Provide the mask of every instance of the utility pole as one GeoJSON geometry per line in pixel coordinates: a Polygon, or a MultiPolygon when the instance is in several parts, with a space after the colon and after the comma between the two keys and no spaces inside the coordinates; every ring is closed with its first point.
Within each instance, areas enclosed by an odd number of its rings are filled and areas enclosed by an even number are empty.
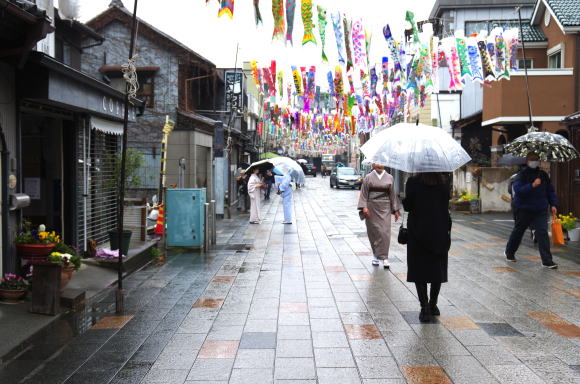
{"type": "MultiPolygon", "coordinates": [[[[118,241],[118,276],[116,296],[116,312],[120,313],[124,312],[123,272],[123,262],[122,258],[123,242],[124,201],[125,194],[126,162],[128,127],[129,99],[129,94],[130,84],[126,83],[126,88],[124,104],[124,111],[123,130],[121,154],[121,170],[119,191],[118,204],[117,229],[118,241]]],[[[138,0],[135,0],[134,5],[132,24],[130,45],[129,52],[129,63],[132,63],[137,30],[137,10],[138,0]]]]}

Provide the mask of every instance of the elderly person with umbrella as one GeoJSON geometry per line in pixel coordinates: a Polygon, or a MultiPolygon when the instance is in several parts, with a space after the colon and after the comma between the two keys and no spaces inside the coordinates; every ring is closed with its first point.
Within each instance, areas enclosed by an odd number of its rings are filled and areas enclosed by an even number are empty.
{"type": "Polygon", "coordinates": [[[548,220],[547,213],[549,209],[552,215],[556,217],[558,202],[555,190],[547,173],[539,169],[540,161],[549,161],[562,162],[571,160],[579,156],[578,152],[563,136],[546,132],[535,132],[533,127],[529,133],[520,137],[505,147],[506,152],[519,156],[526,156],[526,166],[518,174],[513,184],[514,198],[514,204],[517,211],[515,224],[505,249],[504,255],[509,262],[516,262],[515,254],[520,244],[526,228],[531,225],[534,229],[543,266],[550,269],[559,267],[552,259],[550,248],[550,240],[548,234],[548,220]]]}
{"type": "Polygon", "coordinates": [[[447,282],[448,251],[451,244],[450,232],[451,228],[451,219],[448,209],[450,194],[450,184],[444,172],[451,172],[469,161],[470,157],[460,145],[441,129],[424,125],[401,123],[379,132],[360,148],[368,159],[415,175],[406,182],[404,205],[405,211],[409,212],[407,247],[407,281],[415,284],[421,309],[419,316],[420,322],[432,322],[432,316],[438,316],[440,312],[437,306],[438,297],[442,282],[447,282]],[[428,284],[432,285],[428,297],[428,284]]]}

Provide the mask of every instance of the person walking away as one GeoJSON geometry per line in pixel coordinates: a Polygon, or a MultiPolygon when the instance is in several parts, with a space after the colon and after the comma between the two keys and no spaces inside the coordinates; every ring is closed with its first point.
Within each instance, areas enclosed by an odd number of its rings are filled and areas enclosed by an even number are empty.
{"type": "Polygon", "coordinates": [[[266,187],[265,192],[265,200],[270,200],[270,196],[272,187],[275,181],[274,175],[271,170],[267,170],[266,174],[264,178],[264,182],[266,187]]]}
{"type": "Polygon", "coordinates": [[[248,193],[250,200],[250,224],[259,224],[261,220],[261,191],[264,184],[261,181],[258,175],[260,169],[256,168],[252,170],[252,174],[249,179],[248,184],[248,193]]]}
{"type": "Polygon", "coordinates": [[[439,316],[440,312],[437,306],[438,297],[442,283],[447,282],[448,253],[451,243],[450,233],[452,223],[448,208],[451,195],[451,189],[448,178],[443,173],[421,173],[409,178],[405,187],[404,209],[409,212],[408,222],[407,265],[407,281],[415,284],[421,308],[419,318],[420,322],[432,322],[432,316],[439,316]],[[427,291],[427,286],[431,284],[429,297],[427,291]]]}
{"type": "Polygon", "coordinates": [[[241,171],[240,175],[237,179],[238,193],[238,210],[242,210],[246,213],[248,210],[248,190],[247,186],[248,182],[248,177],[245,172],[246,171],[241,171]]]}
{"type": "Polygon", "coordinates": [[[515,254],[518,249],[526,229],[530,226],[534,229],[543,266],[553,270],[559,266],[553,261],[550,249],[550,241],[547,230],[548,226],[547,211],[551,210],[552,215],[557,215],[558,200],[555,191],[548,174],[539,168],[539,158],[537,154],[531,153],[526,156],[526,167],[520,171],[513,185],[515,199],[514,203],[516,210],[516,221],[505,250],[504,255],[509,262],[516,262],[515,254]]]}
{"type": "Polygon", "coordinates": [[[327,171],[327,167],[324,163],[321,168],[321,177],[324,178],[325,178],[327,171]]]}
{"type": "Polygon", "coordinates": [[[362,185],[359,200],[357,208],[362,211],[365,218],[365,222],[369,239],[373,253],[372,265],[378,266],[382,260],[384,268],[390,268],[388,260],[391,232],[391,214],[395,214],[395,221],[398,221],[400,213],[400,204],[394,186],[393,177],[385,171],[384,166],[377,164],[373,164],[374,171],[365,176],[362,185]]]}
{"type": "Polygon", "coordinates": [[[291,176],[287,174],[283,174],[281,182],[279,186],[279,194],[283,197],[284,220],[281,224],[292,224],[292,199],[293,193],[291,183],[291,176]]]}

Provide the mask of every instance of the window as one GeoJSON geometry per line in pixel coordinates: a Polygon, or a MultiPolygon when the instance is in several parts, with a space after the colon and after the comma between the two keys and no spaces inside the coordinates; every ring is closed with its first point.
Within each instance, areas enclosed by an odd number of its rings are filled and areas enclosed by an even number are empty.
{"type": "Polygon", "coordinates": [[[150,75],[144,76],[146,75],[139,74],[139,88],[136,95],[138,99],[144,101],[147,108],[152,108],[155,106],[154,101],[154,77],[150,75]]]}
{"type": "MultiPolygon", "coordinates": [[[[526,68],[529,69],[533,68],[533,59],[529,58],[526,58],[525,60],[526,68]]],[[[520,58],[519,60],[518,58],[518,68],[521,70],[525,69],[524,68],[524,59],[520,58]]]]}
{"type": "Polygon", "coordinates": [[[71,52],[71,45],[60,38],[55,38],[55,58],[62,63],[66,65],[71,66],[72,57],[71,52]]]}
{"type": "Polygon", "coordinates": [[[548,60],[548,68],[560,68],[562,67],[561,63],[562,55],[561,51],[556,52],[556,53],[549,55],[548,60]]]}
{"type": "Polygon", "coordinates": [[[473,34],[479,34],[482,30],[488,32],[489,32],[489,22],[487,21],[469,21],[465,22],[465,34],[466,36],[470,36],[473,34]]]}

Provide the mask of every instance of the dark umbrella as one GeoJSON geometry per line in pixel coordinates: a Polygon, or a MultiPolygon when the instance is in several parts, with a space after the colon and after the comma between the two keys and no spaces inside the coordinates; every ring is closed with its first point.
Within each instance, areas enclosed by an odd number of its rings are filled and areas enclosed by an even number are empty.
{"type": "Polygon", "coordinates": [[[561,135],[548,132],[529,132],[510,143],[505,146],[505,152],[521,157],[524,157],[531,153],[537,154],[541,161],[564,162],[580,157],[579,153],[567,139],[561,135]]]}
{"type": "Polygon", "coordinates": [[[526,163],[526,158],[513,155],[514,154],[505,154],[499,159],[498,164],[500,166],[506,166],[510,167],[515,166],[522,165],[526,163]]]}

